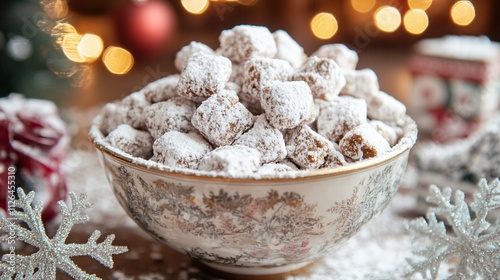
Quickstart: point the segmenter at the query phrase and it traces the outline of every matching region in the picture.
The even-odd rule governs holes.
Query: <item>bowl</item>
[[[242,275],[269,275],[282,274],[299,269],[333,251],[342,243],[354,235],[376,215],[384,210],[397,191],[405,171],[410,150],[418,137],[416,123],[407,115],[403,126],[404,134],[390,152],[379,157],[336,168],[299,172],[291,172],[261,177],[230,178],[211,173],[184,169],[172,168],[130,156],[108,145],[99,129],[102,117],[98,116],[93,121],[89,135],[98,152],[99,158],[118,201],[139,227],[161,242],[176,250],[199,260],[208,267],[227,273]]]

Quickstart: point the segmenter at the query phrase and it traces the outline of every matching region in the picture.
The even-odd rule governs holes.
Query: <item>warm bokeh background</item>
[[[3,0],[0,4],[0,97],[12,92],[19,92],[31,97],[46,98],[63,105],[86,107],[95,106],[118,98],[137,90],[153,80],[175,72],[173,65],[175,54],[181,47],[195,40],[217,49],[219,32],[239,24],[252,24],[268,26],[271,31],[283,29],[299,42],[309,54],[323,44],[341,42],[358,51],[360,58],[359,68],[370,67],[378,73],[382,89],[405,101],[410,77],[406,71],[406,61],[414,43],[424,38],[439,37],[450,34],[486,35],[495,41],[500,41],[500,2],[493,0],[469,1],[445,0],[338,0],[332,1],[310,0],[235,0],[229,1],[187,0],[53,0]],[[313,19],[318,13],[324,17]]]

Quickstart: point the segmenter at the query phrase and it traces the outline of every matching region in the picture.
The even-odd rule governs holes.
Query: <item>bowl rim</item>
[[[124,164],[146,172],[174,177],[225,182],[275,182],[320,179],[360,172],[366,170],[378,167],[386,163],[394,160],[412,148],[416,141],[418,132],[417,124],[410,116],[406,115],[404,119],[403,131],[403,135],[396,145],[393,146],[389,152],[382,155],[382,156],[364,160],[359,162],[351,163],[345,166],[312,170],[281,172],[274,176],[268,175],[250,174],[240,177],[232,177],[223,172],[218,172],[202,171],[185,168],[169,167],[169,166],[145,159],[134,157],[107,144],[102,133],[99,129],[102,117],[99,113],[92,121],[89,131],[89,137],[91,142],[98,151],[109,156],[115,160]]]

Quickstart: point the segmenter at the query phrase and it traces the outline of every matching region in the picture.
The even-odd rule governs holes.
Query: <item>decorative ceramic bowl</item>
[[[294,172],[273,176],[249,178],[228,178],[186,169],[173,169],[144,160],[131,157],[109,146],[99,130],[100,117],[96,117],[90,131],[90,136],[98,151],[99,157],[118,200],[126,211],[141,228],[158,240],[179,251],[199,260],[210,267],[229,273],[247,275],[267,275],[284,273],[300,268],[334,250],[340,244],[355,234],[367,223],[387,206],[397,190],[406,168],[410,149],[416,141],[417,133],[416,125],[410,117],[405,118],[404,136],[388,153],[380,157],[341,167],[303,172]]]

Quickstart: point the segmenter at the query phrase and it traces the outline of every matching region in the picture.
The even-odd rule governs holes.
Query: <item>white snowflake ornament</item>
[[[127,246],[116,246],[112,245],[114,238],[113,234],[107,236],[101,244],[96,242],[102,233],[96,229],[85,244],[66,244],[65,242],[73,226],[89,221],[89,217],[82,212],[93,205],[85,202],[86,195],[82,194],[78,198],[74,192],[70,193],[72,205],[70,209],[62,200],[58,203],[61,211],[62,221],[54,236],[50,239],[46,233],[41,217],[43,207],[41,203],[36,203],[32,208],[32,203],[35,197],[35,192],[31,192],[26,195],[20,187],[17,191],[19,199],[14,201],[16,209],[21,209],[22,211],[14,210],[11,214],[12,218],[0,217],[0,230],[10,235],[14,235],[16,240],[24,242],[38,248],[38,252],[25,256],[16,254],[14,260],[10,254],[3,255],[0,264],[0,279],[56,279],[56,272],[57,268],[65,272],[75,279],[100,279],[99,277],[89,274],[82,270],[72,261],[71,257],[82,256],[90,256],[107,267],[112,268],[113,264],[112,255],[128,252]],[[11,222],[14,220],[22,221],[24,225]]]
[[[422,217],[408,222],[408,228],[413,234],[414,244],[418,244],[418,248],[413,251],[415,257],[407,260],[411,268],[408,276],[419,274],[425,279],[437,279],[440,264],[449,260],[453,257],[458,258],[455,274],[449,279],[476,279],[480,278],[486,280],[500,279],[500,231],[499,220],[493,225],[486,219],[490,211],[500,207],[500,182],[498,178],[490,184],[483,178],[479,183],[479,191],[474,194],[474,202],[469,205],[465,202],[465,197],[463,191],[456,191],[453,201],[451,201],[452,192],[449,187],[442,191],[433,184],[430,189],[431,193],[427,201],[435,206],[428,209],[426,219]],[[450,227],[452,231],[448,233],[444,223]],[[471,209],[475,215],[470,214]]]

